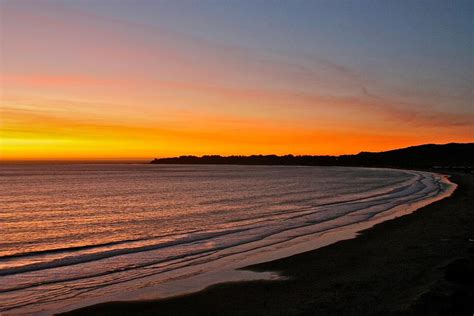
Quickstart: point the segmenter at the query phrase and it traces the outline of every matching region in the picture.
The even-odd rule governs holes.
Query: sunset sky
[[[377,151],[425,143],[474,142],[474,40],[474,1],[278,1],[194,0],[184,1],[88,0],[68,1],[24,0],[0,1],[0,103],[0,159],[45,159],[150,158],[188,154],[336,154]]]

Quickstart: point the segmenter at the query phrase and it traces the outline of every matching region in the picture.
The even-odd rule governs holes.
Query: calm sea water
[[[296,243],[302,235],[317,238],[325,233],[383,216],[401,205],[409,205],[436,197],[446,191],[449,185],[442,177],[428,173],[395,170],[335,167],[147,165],[85,165],[0,165],[0,312],[32,312],[71,302],[86,300],[88,296],[111,295],[118,291],[146,288],[148,279],[155,283],[165,283],[174,278],[198,274],[214,268],[218,262],[225,266],[225,258],[231,258],[234,262],[273,247],[284,248],[289,242]]]

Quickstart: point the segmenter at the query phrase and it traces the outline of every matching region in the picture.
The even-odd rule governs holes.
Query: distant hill
[[[474,143],[451,143],[441,145],[429,144],[381,152],[364,152],[354,155],[330,156],[314,156],[308,155],[300,156],[288,155],[282,156],[272,155],[228,156],[208,155],[200,157],[192,156],[183,156],[172,158],[167,158],[155,159],[150,163],[155,164],[229,164],[252,165],[303,165],[326,166],[356,166],[379,167],[427,168],[474,168]]]

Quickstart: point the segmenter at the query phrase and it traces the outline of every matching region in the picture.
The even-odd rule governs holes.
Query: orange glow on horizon
[[[426,138],[400,134],[396,136],[373,132],[362,132],[355,130],[340,131],[319,129],[303,129],[296,126],[281,127],[264,121],[251,123],[245,122],[237,122],[228,126],[221,126],[218,120],[212,119],[177,124],[174,128],[170,128],[99,125],[41,118],[40,120],[32,123],[39,130],[35,131],[14,131],[2,133],[1,160],[33,160],[116,159],[120,158],[137,159],[150,159],[156,157],[166,157],[191,154],[196,155],[215,154],[228,155],[275,154],[329,154],[333,155],[357,153],[362,150],[367,151],[380,151],[428,142]],[[448,142],[452,137],[462,141],[467,141],[458,136],[447,135],[442,141]],[[438,137],[430,142],[441,141]]]

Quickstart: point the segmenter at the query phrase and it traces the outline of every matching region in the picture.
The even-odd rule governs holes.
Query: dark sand
[[[451,180],[459,185],[453,196],[427,206],[410,215],[380,224],[362,233],[358,238],[344,241],[319,249],[279,260],[249,267],[254,270],[277,271],[291,279],[284,281],[260,281],[218,284],[198,293],[156,301],[114,302],[97,305],[73,311],[70,315],[106,315],[129,314],[149,315],[232,314],[286,315],[290,314],[345,315],[402,314],[431,315],[473,315],[474,309],[474,174],[454,173]]]

